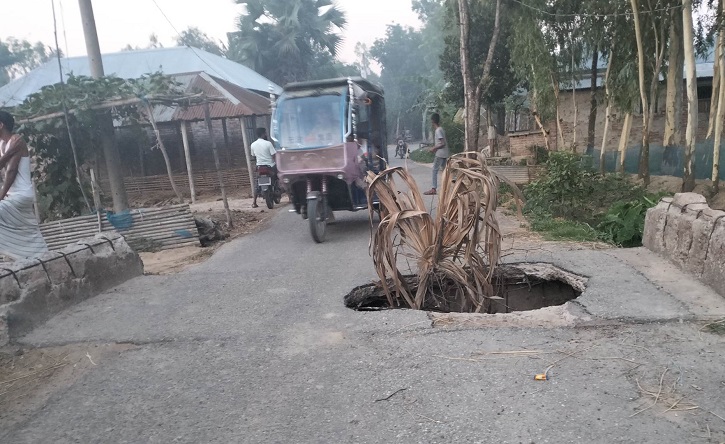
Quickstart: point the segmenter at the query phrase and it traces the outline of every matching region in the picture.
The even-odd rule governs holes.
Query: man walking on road
[[[435,132],[434,141],[434,145],[429,151],[436,154],[433,166],[432,179],[432,187],[429,191],[422,193],[425,195],[436,195],[437,193],[438,175],[445,167],[449,153],[444,129],[440,125],[440,116],[438,113],[434,113],[431,117],[431,122]]]

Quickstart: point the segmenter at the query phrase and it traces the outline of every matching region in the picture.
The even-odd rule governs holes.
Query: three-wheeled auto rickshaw
[[[309,221],[312,238],[319,243],[324,241],[327,223],[333,216],[333,211],[354,211],[363,210],[378,202],[367,202],[364,179],[368,171],[381,172],[387,165],[386,117],[383,90],[362,78],[341,78],[288,84],[278,99],[273,98],[272,127],[272,138],[277,148],[276,161],[279,177],[290,196],[295,211]]]

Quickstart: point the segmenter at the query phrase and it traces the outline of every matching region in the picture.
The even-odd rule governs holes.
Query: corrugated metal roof
[[[243,88],[267,93],[270,85],[277,94],[281,93],[281,88],[263,76],[243,65],[196,48],[184,47],[174,47],[103,54],[104,71],[108,75],[113,75],[123,78],[138,78],[145,74],[160,71],[168,75],[184,73],[205,72],[212,76]],[[58,83],[59,77],[57,61],[51,60],[40,67],[0,88],[0,107],[20,104],[29,95],[39,91],[42,87]],[[90,75],[90,69],[86,56],[61,59],[64,75],[72,74],[79,75]]]
[[[696,64],[696,74],[698,79],[713,78],[714,62],[710,61],[701,61]],[[591,78],[588,76],[581,79],[576,82],[576,90],[586,89],[590,89],[591,85]],[[600,70],[597,77],[597,87],[603,87],[604,75],[604,71],[606,71],[606,65],[604,70]],[[567,82],[562,82],[560,87],[563,91],[567,90],[571,91],[571,81]],[[664,77],[660,74],[660,81],[664,81]]]
[[[181,88],[187,93],[192,94],[202,92],[211,97],[222,99],[224,100],[210,103],[210,117],[214,119],[228,117],[255,116],[269,115],[271,112],[270,99],[226,81],[204,73],[188,73],[173,76],[175,81],[181,84]],[[154,119],[158,122],[183,121],[196,121],[205,119],[203,104],[189,107],[154,106]]]

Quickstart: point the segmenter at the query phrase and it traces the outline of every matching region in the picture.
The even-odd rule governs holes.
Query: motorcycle
[[[277,204],[281,203],[282,192],[275,174],[274,173],[273,168],[265,165],[261,165],[257,167],[257,188],[258,196],[264,197],[267,207],[273,210],[275,202]]]
[[[409,154],[407,143],[402,139],[398,139],[396,148],[396,152],[395,157],[398,157],[402,159]]]

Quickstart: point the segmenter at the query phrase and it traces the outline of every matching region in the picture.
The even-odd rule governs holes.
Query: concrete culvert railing
[[[137,253],[132,250],[121,235],[107,232],[70,245],[59,251],[50,252],[38,258],[6,264],[0,267],[0,346],[7,344],[11,340],[26,333],[46,321],[55,314],[70,306],[143,274],[143,264]]]
[[[648,249],[668,259],[682,269],[695,275],[721,295],[725,297],[725,215],[725,211],[711,209],[704,196],[694,193],[680,193],[671,198],[665,198],[647,212],[643,237],[643,245]]]

